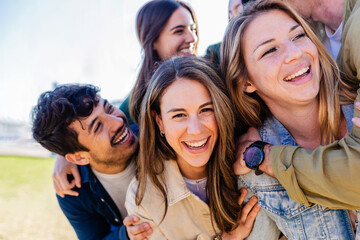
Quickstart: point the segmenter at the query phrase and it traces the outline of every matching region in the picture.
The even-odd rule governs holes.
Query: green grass
[[[57,203],[54,190],[53,190],[51,177],[54,159],[50,159],[10,156],[0,156],[0,240],[11,239],[47,239],[76,239],[75,234],[67,220],[62,213]]]

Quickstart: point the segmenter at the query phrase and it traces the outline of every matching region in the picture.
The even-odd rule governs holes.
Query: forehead
[[[194,107],[192,106],[198,107],[202,104],[212,100],[209,92],[207,88],[200,82],[196,80],[189,79],[183,78],[179,78],[165,89],[160,99],[160,103],[161,107],[170,108],[182,105],[181,107],[189,106]]]
[[[271,11],[264,12],[255,17],[249,24],[245,31],[244,36],[246,46],[247,45],[254,45],[267,40],[278,37],[280,33],[289,32],[291,28],[299,24],[295,20],[291,18],[288,14],[283,11],[279,10],[269,10]]]
[[[169,19],[167,23],[165,28],[171,28],[178,25],[185,25],[183,26],[191,25],[194,23],[191,15],[189,11],[185,8],[181,6],[175,10]]]

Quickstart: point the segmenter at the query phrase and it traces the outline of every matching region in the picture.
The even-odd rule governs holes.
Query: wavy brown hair
[[[141,45],[143,53],[143,58],[140,70],[134,87],[130,95],[129,106],[131,118],[135,123],[139,124],[138,119],[140,112],[140,106],[146,91],[150,79],[156,68],[164,59],[161,59],[153,47],[154,42],[157,40],[172,15],[179,7],[183,7],[189,11],[196,27],[196,34],[198,39],[198,25],[195,13],[191,7],[184,2],[177,0],[152,0],[145,4],[139,11],[136,18],[136,27],[137,35]],[[198,40],[194,45],[195,52],[196,54]]]
[[[236,220],[240,207],[237,203],[238,194],[236,190],[236,183],[232,168],[234,161],[234,143],[233,138],[235,121],[233,113],[232,104],[227,95],[225,84],[216,72],[205,60],[195,57],[179,57],[164,62],[156,71],[150,81],[149,87],[145,95],[141,109],[140,138],[140,153],[138,157],[138,172],[137,177],[139,184],[136,196],[136,204],[140,204],[143,198],[145,191],[147,178],[149,178],[162,195],[165,201],[165,205],[164,218],[166,214],[168,205],[166,182],[164,178],[164,162],[168,160],[176,160],[176,153],[167,142],[165,138],[161,137],[159,128],[156,123],[154,112],[160,115],[160,106],[163,93],[170,85],[179,79],[183,78],[202,83],[209,91],[214,107],[214,112],[218,126],[219,136],[207,165],[207,190],[209,198],[209,206],[213,224],[215,221],[220,230],[227,232],[233,229],[237,224]]]
[[[304,29],[305,33],[318,49],[320,68],[320,88],[318,96],[319,102],[319,119],[321,135],[321,144],[328,144],[339,138],[339,128],[341,116],[340,104],[351,103],[355,99],[351,99],[346,92],[343,83],[340,78],[339,70],[336,63],[320,41],[305,21],[290,7],[282,1],[274,0],[264,0],[247,4],[242,15],[235,18],[228,24],[221,51],[221,68],[229,90],[235,105],[240,120],[249,126],[257,127],[262,125],[265,118],[270,112],[266,105],[259,96],[255,92],[250,94],[243,91],[245,84],[250,78],[245,62],[243,54],[243,36],[250,23],[258,16],[264,13],[274,10],[279,10],[284,12],[294,20]]]

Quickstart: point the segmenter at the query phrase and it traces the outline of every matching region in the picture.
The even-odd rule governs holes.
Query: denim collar
[[[262,140],[262,141],[269,142],[273,144],[288,145],[298,146],[298,145],[295,140],[284,126],[272,115],[265,120],[263,125],[260,127],[258,129],[259,134]],[[351,105],[342,105],[341,108],[346,120],[348,131],[350,131],[352,127],[352,120],[354,107],[351,103]]]

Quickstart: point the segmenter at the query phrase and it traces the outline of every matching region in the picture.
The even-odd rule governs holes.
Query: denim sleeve
[[[271,163],[275,176],[287,191],[291,199],[310,207],[314,203],[336,209],[360,209],[360,183],[359,179],[360,165],[360,128],[354,124],[351,132],[342,139],[325,146],[320,146],[313,150],[310,150],[299,147],[274,145],[271,150],[270,155]],[[354,117],[360,117],[360,112],[354,107]],[[357,101],[360,101],[360,88],[358,91]]]
[[[86,208],[83,203],[79,197],[69,196],[65,196],[65,198],[62,198],[57,195],[57,197],[60,207],[74,229],[77,235],[78,239],[83,240],[95,240],[99,239],[108,240],[120,240],[129,239],[126,232],[126,228],[124,225],[116,227],[111,231],[111,224],[107,222],[107,220],[96,212],[91,209]]]

